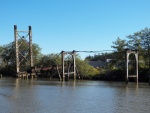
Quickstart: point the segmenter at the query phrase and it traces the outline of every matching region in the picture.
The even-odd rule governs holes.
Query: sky
[[[145,28],[146,27],[150,28],[150,0],[0,0],[0,46],[8,44],[14,40],[14,25],[17,25],[18,30],[28,30],[28,26],[32,26],[33,42],[34,43],[38,44],[41,49],[42,54],[60,53],[62,51],[74,51],[72,50],[81,51],[91,51],[114,50],[111,47],[118,37],[122,39],[126,39],[126,36],[130,35]],[[83,59],[90,54],[88,53],[78,53]],[[90,55],[97,54],[95,53]]]

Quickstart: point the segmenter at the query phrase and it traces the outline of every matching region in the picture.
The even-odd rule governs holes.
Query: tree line
[[[139,70],[139,81],[148,81],[150,72],[150,29],[148,28],[146,28],[127,36],[123,39],[122,40],[119,36],[116,40],[117,41],[112,42],[112,46],[111,46],[115,51],[111,53],[103,53],[100,55],[89,56],[84,59],[89,60],[97,61],[99,60],[101,61],[105,61],[107,57],[108,58],[111,59],[116,59],[112,61],[109,66],[109,71],[110,75],[108,74],[110,79],[113,78],[113,79],[118,77],[117,75],[117,74],[121,73],[119,74],[123,77],[119,79],[124,79],[125,73],[125,49],[136,50],[138,50]],[[135,62],[134,55],[130,55],[129,60],[132,61],[130,64],[131,65],[129,71],[133,71],[133,69],[135,66]],[[119,66],[118,67],[114,69],[115,66],[118,65],[119,63]],[[115,76],[116,74],[117,77],[112,77]],[[130,73],[135,73],[133,72],[132,72]],[[106,76],[106,73],[105,74]],[[114,74],[115,72],[115,75]]]
[[[139,56],[139,79],[142,81],[146,81],[148,80],[148,76],[150,73],[150,31],[149,27],[144,29],[127,36],[123,39],[122,40],[119,36],[116,40],[116,41],[112,42],[112,46],[111,46],[115,51],[111,53],[104,53],[97,55],[91,56],[87,56],[83,61],[78,54],[77,56],[76,54],[76,65],[78,69],[80,75],[85,78],[89,78],[109,80],[124,80],[125,74],[125,49],[138,50]],[[15,71],[15,42],[11,42],[11,43],[4,45],[0,46],[0,73],[6,75],[11,75],[16,72]],[[42,68],[43,67],[48,67],[54,65],[61,65],[61,57],[59,54],[51,53],[46,55],[41,53],[41,49],[38,44],[33,43],[33,58],[34,66]],[[87,59],[89,61],[104,61],[107,59],[113,59],[108,65],[107,63],[107,67],[98,69],[91,66],[87,63]],[[22,51],[21,52],[22,55],[26,55],[28,51],[28,41],[24,40],[20,47]],[[130,59],[131,63],[130,69],[131,73],[135,73],[131,71],[134,67],[135,62],[134,61],[134,55],[130,55]],[[20,66],[22,70],[26,70],[26,68],[24,68],[24,65],[29,65],[25,63],[27,62],[22,62],[21,66]],[[22,43],[22,40],[19,40],[18,43]],[[68,57],[68,61],[70,60]],[[29,67],[30,66],[26,67],[29,68]]]
[[[15,42],[11,42],[11,43],[4,45],[0,46],[0,73],[4,75],[9,76],[14,75],[16,70],[15,55]],[[46,55],[41,53],[41,49],[38,44],[33,43],[32,48],[33,60],[34,66],[41,69],[43,68],[50,67],[53,65],[58,65],[60,68],[61,66],[61,55],[56,53],[51,53]],[[99,73],[99,71],[88,64],[86,61],[82,60],[81,59],[79,55],[76,55],[76,66],[78,70],[79,75],[83,78],[87,78],[88,79],[92,78],[92,76],[100,74]],[[25,71],[30,69],[30,65],[27,61],[31,57],[27,57],[26,59],[22,56],[28,56],[29,48],[29,42],[25,39],[20,39],[18,40],[19,50],[19,60],[24,59],[20,64],[20,69],[21,71]],[[65,59],[65,63],[71,62],[71,57],[70,59],[69,57]],[[47,71],[49,71],[48,69]]]

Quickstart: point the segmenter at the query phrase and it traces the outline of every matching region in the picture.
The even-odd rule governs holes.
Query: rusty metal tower
[[[66,80],[64,79],[68,80],[69,79],[69,75],[72,74],[73,74],[74,78],[75,81],[76,79],[76,67],[75,56],[76,52],[75,51],[71,51],[67,52],[63,51],[61,52],[62,60],[62,80]],[[65,55],[67,55],[68,54],[72,56],[73,64],[73,71],[71,72],[70,73],[69,66],[67,66],[67,72],[65,72]]]
[[[15,46],[15,52],[16,60],[15,58],[16,64],[16,74],[19,78],[19,72],[23,71],[20,67],[23,62],[28,62],[31,69],[32,66],[33,68],[33,62],[32,47],[32,30],[31,26],[28,27],[28,31],[18,31],[17,29],[17,25],[14,25],[14,30]],[[28,48],[26,49],[28,49],[25,53],[24,50],[21,50],[21,46],[23,43],[23,42],[27,40],[28,38],[27,44],[28,42]],[[21,33],[25,34],[25,36],[21,36],[20,34],[23,34]]]
[[[125,78],[126,82],[125,80],[126,84],[128,84],[129,80],[129,76],[130,77],[136,78],[136,83],[138,83],[138,50],[135,50],[125,49],[126,57],[125,56],[126,60],[126,77]],[[136,70],[136,74],[134,75],[129,75],[129,58],[130,54],[134,54],[135,58],[136,66],[135,65]]]

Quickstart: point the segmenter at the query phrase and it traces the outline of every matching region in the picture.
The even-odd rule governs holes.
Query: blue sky
[[[120,37],[121,39],[125,39],[127,35],[133,34],[135,32],[145,28],[146,27],[150,27],[150,0],[0,0],[0,45],[7,44],[14,41],[14,25],[17,25],[18,30],[28,30],[28,26],[31,25],[33,33],[33,42],[39,45],[42,49],[42,53],[45,54],[56,53],[60,53],[62,50],[67,51],[77,50],[80,51],[92,51],[111,50],[112,42],[116,41],[117,37]],[[90,54],[84,53],[78,54],[83,58]]]

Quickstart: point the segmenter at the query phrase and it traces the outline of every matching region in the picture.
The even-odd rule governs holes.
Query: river
[[[74,81],[63,82],[45,79],[32,79],[24,80],[26,79],[7,78],[3,77],[0,81],[0,113],[146,113],[150,112],[150,86],[145,83],[140,83],[138,84],[129,82],[128,86],[123,82],[115,82],[93,81],[78,81],[74,82]]]

